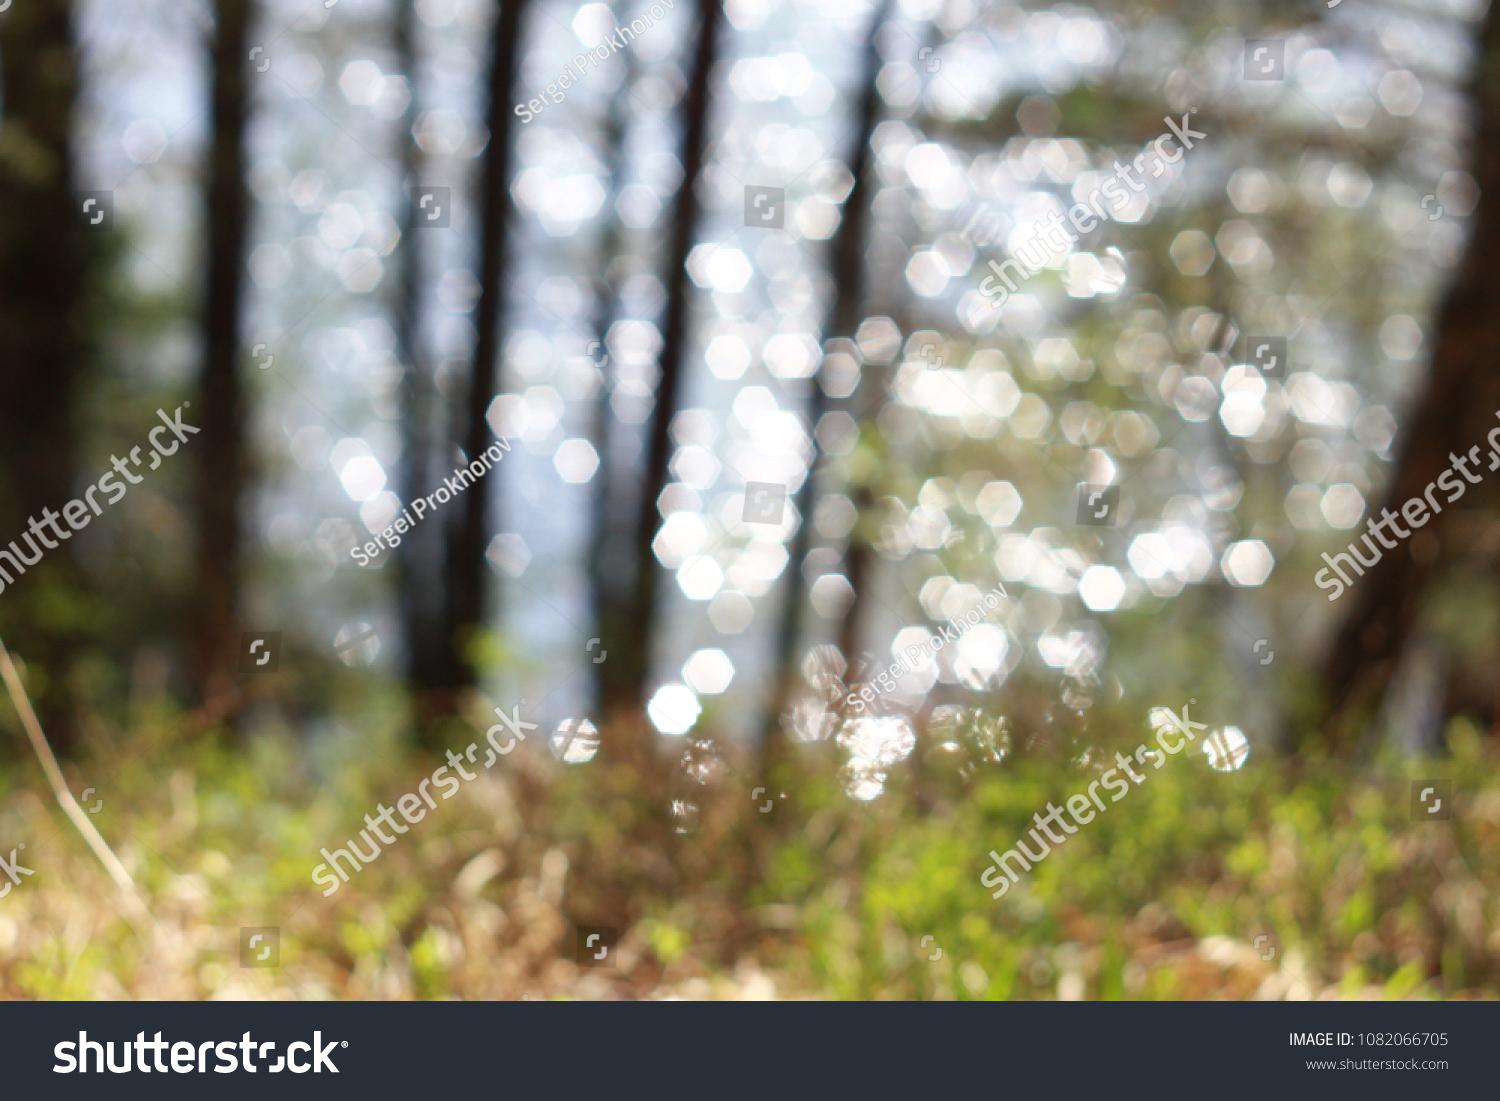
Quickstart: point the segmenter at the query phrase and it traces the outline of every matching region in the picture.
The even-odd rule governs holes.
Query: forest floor
[[[1236,771],[1215,771],[1200,751],[1173,757],[994,900],[980,880],[994,850],[1008,850],[1049,804],[1084,790],[1109,761],[1092,752],[1070,761],[995,759],[977,749],[973,731],[922,732],[911,758],[891,768],[882,793],[866,802],[846,794],[845,751],[831,741],[792,747],[766,792],[754,792],[750,765],[704,740],[678,742],[690,768],[669,759],[647,780],[604,753],[588,764],[561,765],[536,740],[487,771],[482,751],[456,792],[434,780],[425,794],[445,793],[376,857],[325,897],[330,877],[312,881],[324,849],[341,848],[446,762],[403,748],[394,725],[381,736],[330,735],[310,743],[284,727],[240,740],[181,741],[179,721],[163,713],[120,734],[98,732],[65,768],[93,821],[124,863],[150,916],[136,916],[55,802],[35,761],[15,754],[0,766],[0,857],[21,868],[0,899],[0,997],[27,999],[627,999],[905,998],[1124,999],[1492,998],[1500,996],[1500,772],[1494,740],[1456,720],[1447,733],[1451,756],[1420,764],[1252,759]],[[1420,771],[1452,781],[1452,819],[1414,821],[1410,790]],[[601,966],[580,966],[580,926],[617,941]],[[1145,740],[1136,730],[1119,732],[1120,745]],[[244,940],[262,932],[247,961]]]

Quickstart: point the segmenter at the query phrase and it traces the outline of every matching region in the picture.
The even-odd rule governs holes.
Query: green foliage
[[[45,784],[30,763],[0,773],[0,843],[26,842],[37,873],[0,902],[0,993],[10,997],[445,997],[602,996],[571,963],[574,924],[615,924],[621,931],[619,982],[636,994],[734,995],[748,961],[771,976],[779,993],[841,998],[1132,999],[1234,997],[1491,997],[1498,991],[1492,941],[1500,873],[1500,790],[1493,742],[1461,720],[1449,727],[1450,758],[1413,765],[1252,759],[1238,772],[1213,772],[1198,747],[1144,768],[1144,781],[1094,816],[995,901],[980,881],[991,851],[1010,849],[1048,808],[1086,790],[1112,758],[1091,752],[1066,763],[1033,753],[982,766],[967,778],[920,749],[873,802],[852,801],[838,784],[831,743],[793,753],[777,782],[789,795],[761,816],[736,771],[689,789],[665,787],[603,753],[591,764],[566,770],[542,754],[517,754],[437,807],[329,898],[309,878],[320,848],[343,846],[375,808],[412,789],[443,760],[401,749],[400,706],[365,691],[366,726],[302,743],[276,726],[237,745],[223,736],[187,743],[169,711],[137,705],[138,726],[112,757],[99,827],[131,869],[157,920],[181,948],[168,964],[119,918],[111,886],[63,816],[35,795]],[[1410,781],[1420,775],[1452,776],[1456,811],[1452,822],[1411,822]],[[249,925],[281,926],[283,967],[273,972],[238,967],[236,929]],[[669,790],[701,807],[700,823],[681,833],[667,810]],[[105,769],[103,756],[76,762],[75,791]],[[450,728],[454,749],[483,738],[477,725]],[[1124,725],[1109,744],[1144,740],[1137,726]]]
[[[1414,823],[1409,812],[1409,772],[1390,765],[1356,773],[1346,766],[1252,762],[1239,772],[1215,773],[1198,752],[1171,759],[1033,868],[999,902],[979,883],[991,849],[1004,851],[1033,826],[1033,815],[1087,787],[1091,774],[1035,759],[989,772],[949,817],[923,819],[885,807],[901,821],[878,848],[870,835],[844,850],[813,835],[792,840],[778,855],[771,892],[805,907],[808,981],[839,996],[1050,998],[1071,973],[1074,997],[1309,996],[1330,985],[1352,995],[1376,989],[1391,997],[1443,996],[1477,988],[1494,994],[1496,975],[1484,930],[1495,926],[1495,887],[1500,878],[1500,784],[1477,767],[1477,738],[1455,725],[1455,791],[1463,810],[1452,822]],[[1447,895],[1468,897],[1476,907],[1464,932],[1443,906]],[[1279,963],[1265,965],[1250,948],[1262,933],[1278,948]],[[929,934],[944,953],[931,961],[920,943]]]

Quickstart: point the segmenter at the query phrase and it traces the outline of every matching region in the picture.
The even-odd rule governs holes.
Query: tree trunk
[[[481,237],[479,282],[480,292],[475,315],[477,338],[470,374],[466,407],[457,438],[469,462],[490,446],[492,434],[486,416],[497,391],[498,357],[502,344],[500,328],[506,289],[503,272],[509,225],[514,208],[511,192],[513,93],[518,65],[524,0],[502,3],[492,30],[488,118],[489,144],[485,149],[478,206]],[[446,607],[442,642],[443,666],[434,670],[439,687],[457,689],[477,683],[477,672],[470,650],[484,619],[487,540],[490,522],[488,499],[494,487],[482,481],[463,492],[459,521],[449,540],[445,569]]]
[[[616,422],[610,403],[608,335],[617,311],[617,296],[608,274],[613,261],[621,254],[621,237],[615,220],[609,221],[600,245],[600,276],[596,284],[599,300],[594,325],[598,348],[592,350],[600,369],[600,388],[594,401],[590,436],[600,461],[592,496],[592,534],[587,568],[601,651],[607,657],[611,645],[622,654],[632,583],[635,578],[628,479],[613,458]],[[606,210],[614,210],[622,190],[625,163],[624,144],[628,124],[629,100],[638,70],[634,53],[620,54],[627,71],[612,101],[606,125],[604,142],[611,182]],[[604,673],[600,669],[595,677],[596,706],[604,706]],[[624,4],[615,4],[616,26],[623,25]]]
[[[700,210],[696,190],[702,172],[710,104],[710,74],[717,55],[717,41],[723,14],[721,0],[699,0],[699,33],[688,84],[682,103],[683,129],[679,159],[685,175],[676,199],[667,265],[667,302],[663,325],[660,369],[635,533],[635,581],[629,620],[620,626],[622,644],[602,667],[605,705],[612,712],[639,713],[649,671],[652,627],[660,569],[651,547],[659,526],[658,499],[667,482],[672,449],[670,424],[680,406],[691,287],[685,265],[694,241]]]
[[[872,134],[880,118],[882,100],[876,82],[883,64],[876,45],[877,34],[889,16],[890,0],[883,0],[870,24],[854,142],[848,162],[853,180],[830,251],[829,268],[836,289],[826,330],[828,337],[853,343],[864,299],[866,228],[874,185]],[[781,718],[792,705],[800,671],[799,648],[807,602],[801,570],[812,543],[812,515],[817,498],[818,447],[815,435],[808,472],[795,500],[801,521],[790,546],[777,651],[778,680],[763,750],[763,767],[768,768]],[[828,404],[823,385],[815,378],[806,415],[814,434]],[[855,655],[846,648],[845,659],[852,665]]]
[[[1468,253],[1438,317],[1427,387],[1415,405],[1383,505],[1395,512],[1407,500],[1422,497],[1426,487],[1451,465],[1450,453],[1462,457],[1476,444],[1486,454],[1488,432],[1500,426],[1500,379],[1493,367],[1500,358],[1500,318],[1493,305],[1500,299],[1500,271],[1491,261],[1500,249],[1500,20],[1491,8],[1480,36],[1481,55],[1472,92],[1477,115],[1474,174],[1483,195],[1474,213]],[[1436,536],[1443,549],[1435,559],[1414,559],[1411,540],[1404,540],[1353,582],[1349,612],[1333,640],[1321,672],[1329,717],[1328,739],[1335,744],[1351,736],[1376,705],[1415,622],[1425,583],[1446,558],[1451,515],[1447,510],[1431,520],[1424,530]],[[1442,506],[1447,495],[1438,489],[1433,495]]]
[[[239,504],[248,479],[244,395],[238,373],[241,339],[239,310],[244,270],[248,201],[244,170],[248,91],[245,78],[247,29],[252,15],[252,0],[215,0],[216,35],[212,51],[212,128],[206,197],[207,275],[203,306],[204,359],[201,382],[201,406],[184,410],[184,420],[202,429],[201,442],[195,442],[198,467],[197,506],[199,521],[195,599],[194,670],[198,689],[208,712],[215,713],[233,697],[239,641],[237,602],[242,573]]]
[[[398,259],[400,275],[392,308],[397,352],[403,372],[402,409],[403,458],[405,462],[403,496],[408,503],[426,495],[431,489],[435,402],[433,377],[419,347],[423,274],[423,235],[416,233],[411,190],[422,183],[423,154],[412,133],[419,110],[415,0],[398,0],[393,37],[398,71],[406,78],[411,98],[401,122],[400,149],[404,193]],[[429,523],[405,536],[399,553],[399,588],[409,683],[419,696],[441,684],[446,652],[442,642],[442,590],[439,584],[444,543],[442,525]]]
[[[0,547],[21,538],[31,517],[41,520],[44,509],[58,510],[71,498],[76,456],[79,383],[91,354],[85,299],[85,274],[101,237],[84,233],[73,204],[74,171],[70,135],[78,82],[70,0],[36,0],[16,6],[0,19],[0,78],[3,82],[4,125],[0,125],[0,394]],[[78,583],[69,552],[59,550],[20,577],[7,560],[0,560],[12,580],[0,579],[5,614],[0,626],[12,648],[60,679],[78,631],[48,615],[44,588]],[[32,680],[49,734],[66,742],[60,701],[39,676]]]

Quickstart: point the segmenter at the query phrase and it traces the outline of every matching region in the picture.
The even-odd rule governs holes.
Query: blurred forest
[[[0,995],[9,998],[1491,998],[1500,994],[1500,483],[1480,460],[1466,496],[1396,543],[1334,600],[1314,578],[1328,561],[1500,429],[1500,103],[1500,25],[1481,0],[1125,0],[1047,6],[999,0],[9,0],[0,23],[0,635],[14,665],[0,723],[0,850],[32,873],[0,880]],[[1052,803],[1082,790],[1189,707],[1205,734],[1146,783],[995,901],[979,876]],[[352,875],[316,872],[402,798],[430,807]],[[239,929],[278,929],[278,965],[246,964]],[[615,931],[614,961],[596,968],[575,951],[583,926]],[[1436,784],[1449,813],[1425,822],[1418,791]],[[457,798],[414,795],[447,765]],[[1036,263],[1033,226],[1065,227]]]

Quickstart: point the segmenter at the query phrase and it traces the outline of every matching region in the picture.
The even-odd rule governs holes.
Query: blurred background
[[[0,718],[0,849],[25,866],[0,902],[0,993],[9,998],[1132,998],[1491,997],[1500,992],[1499,501],[1486,436],[1499,425],[1500,27],[1481,0],[1043,4],[949,0],[683,0],[652,5],[551,0],[9,0],[0,21],[0,543],[22,535],[126,459],[128,493],[0,588],[0,633],[19,673]],[[1084,789],[1165,723],[1163,708],[1206,725],[1190,752],[1156,762],[1138,791],[994,901],[979,876],[1053,802]],[[1313,578],[1335,554],[1477,446],[1481,481],[1332,600]],[[326,895],[313,869],[455,756],[530,731],[370,860]],[[385,548],[368,544],[494,444],[501,459]],[[128,466],[161,411],[201,430],[153,469]],[[1032,229],[1092,201],[1106,217],[1036,258]],[[70,812],[24,730],[22,685],[59,760]],[[245,929],[276,929],[275,966],[243,956]],[[608,965],[578,952],[585,926],[615,938]],[[1452,802],[1435,821],[1414,800],[1436,780]]]

